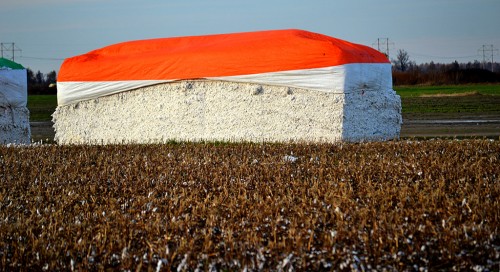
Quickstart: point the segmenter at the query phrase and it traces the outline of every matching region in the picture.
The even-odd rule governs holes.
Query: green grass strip
[[[466,85],[454,85],[432,86],[394,86],[394,90],[403,98],[406,97],[416,97],[428,95],[465,94],[470,93],[470,94],[493,95],[500,95],[500,84],[468,84]]]
[[[52,114],[55,110],[57,106],[57,95],[29,95],[28,98],[27,106],[30,112],[30,122],[37,121],[48,121],[52,120]]]

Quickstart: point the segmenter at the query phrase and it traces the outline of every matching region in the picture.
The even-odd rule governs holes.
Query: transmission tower
[[[383,53],[389,58],[389,45],[393,44],[395,43],[389,42],[389,38],[377,38],[377,42],[371,45],[375,45],[377,46],[377,50]]]
[[[498,49],[495,49],[493,45],[482,45],[482,48],[477,51],[482,51],[483,59],[483,69],[486,69],[486,58],[490,56],[491,56],[491,70],[493,73],[493,68],[494,60],[493,58],[496,52],[498,52]],[[488,53],[490,54],[487,54]]]
[[[1,57],[4,58],[12,60],[10,61],[15,61],[15,53],[17,52],[21,52],[22,50],[15,45],[15,43],[11,42],[13,43],[0,43],[0,49]]]

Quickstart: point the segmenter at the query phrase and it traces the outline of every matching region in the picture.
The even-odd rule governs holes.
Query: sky
[[[319,33],[376,48],[389,49],[389,58],[394,59],[399,48],[408,52],[410,59],[418,64],[432,61],[441,63],[483,61],[483,45],[485,45],[487,59],[491,61],[491,45],[493,45],[494,61],[500,61],[500,0],[301,0],[176,0],[3,0],[0,4],[0,41],[3,45],[3,56],[11,59],[11,47],[14,42],[14,56],[16,61],[36,72],[58,71],[64,59],[119,42],[155,38],[215,34],[278,29],[301,29]]]

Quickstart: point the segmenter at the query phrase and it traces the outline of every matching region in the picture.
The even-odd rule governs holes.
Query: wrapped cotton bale
[[[26,106],[27,102],[27,72],[22,65],[0,57],[0,144],[7,144],[11,143],[20,144],[29,144],[31,136],[30,132],[29,115],[29,111]]]
[[[392,89],[391,65],[384,55],[373,49],[323,35],[300,30],[277,30],[256,32],[134,41],[109,46],[66,60],[60,69],[58,81],[58,106],[53,116],[56,141],[63,144],[80,143],[141,143],[164,142],[171,140],[273,141],[351,141],[398,139],[401,125],[401,100]]]

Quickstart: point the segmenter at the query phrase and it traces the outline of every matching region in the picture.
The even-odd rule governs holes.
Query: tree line
[[[29,95],[50,94],[57,94],[56,85],[57,76],[56,71],[52,71],[46,74],[39,71],[35,73],[29,68],[27,68],[27,73],[28,93]]]
[[[426,63],[418,64],[410,60],[409,54],[404,50],[400,49],[397,53],[396,58],[391,60],[393,69],[393,85],[444,85],[476,83],[500,83],[500,64],[495,62],[488,62],[482,63],[477,60],[473,62],[461,63],[455,61],[451,63],[434,63],[433,61]]]

